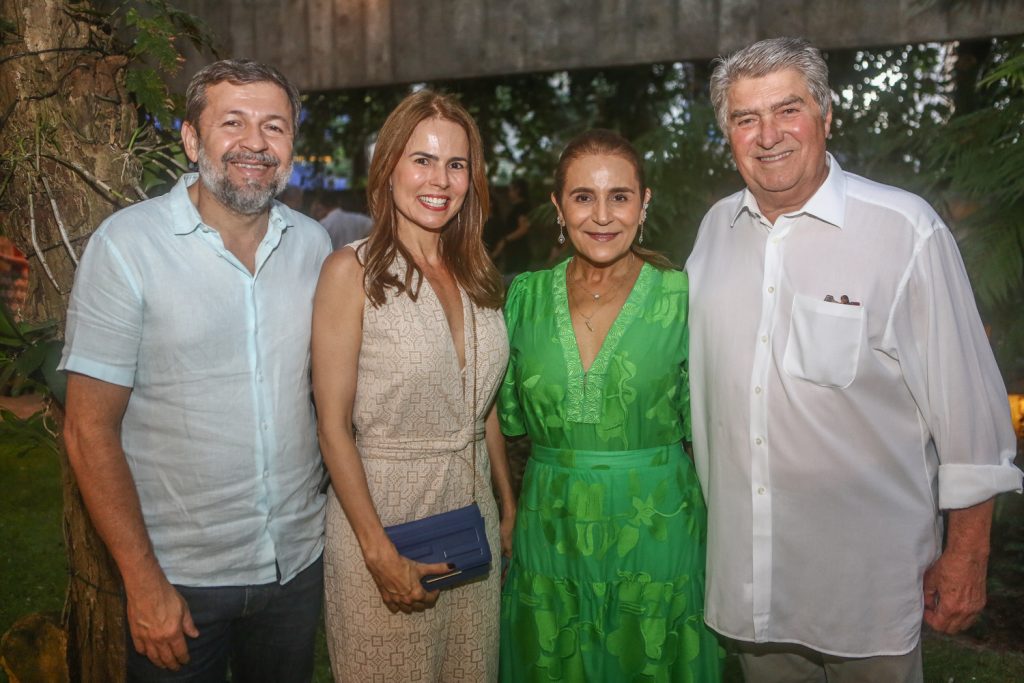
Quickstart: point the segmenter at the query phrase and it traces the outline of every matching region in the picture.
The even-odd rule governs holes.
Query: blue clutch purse
[[[444,574],[423,576],[420,583],[427,592],[450,588],[486,575],[489,571],[492,557],[485,531],[484,520],[476,502],[464,507],[397,525],[385,527],[385,531],[401,555],[416,562],[425,563],[450,563],[456,568]]]

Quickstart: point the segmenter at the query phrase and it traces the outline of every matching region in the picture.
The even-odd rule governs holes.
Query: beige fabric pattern
[[[465,324],[466,368],[461,371],[444,312],[434,291],[425,280],[417,302],[406,296],[391,296],[379,309],[366,302],[353,419],[357,443],[376,509],[385,527],[453,509],[472,502],[471,439],[477,439],[476,472],[477,501],[484,515],[493,558],[492,570],[487,579],[442,592],[434,608],[410,615],[389,613],[366,567],[358,543],[333,491],[328,500],[325,558],[325,619],[333,679],[342,683],[473,681],[497,681],[500,552],[497,510],[490,483],[490,467],[484,438],[484,421],[507,363],[508,344],[501,312],[474,307],[465,293],[461,292]],[[477,358],[473,357],[471,317],[476,314]],[[474,370],[478,373],[472,424],[470,414]]]

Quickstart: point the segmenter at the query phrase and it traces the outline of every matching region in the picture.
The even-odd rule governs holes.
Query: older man
[[[688,264],[691,298],[691,382],[695,455],[709,505],[709,548],[706,621],[736,643],[748,681],[921,681],[919,639],[922,620],[940,631],[955,632],[969,626],[983,607],[992,498],[1001,491],[1021,490],[1021,472],[1012,466],[1015,450],[1005,390],[991,352],[954,239],[935,212],[920,197],[844,172],[825,148],[832,116],[826,65],[817,50],[804,40],[783,38],[761,41],[719,62],[712,77],[712,99],[746,189],[717,203],[705,217]],[[947,536],[943,550],[942,510],[948,510]]]
[[[182,143],[199,174],[185,174],[168,194],[114,213],[93,235],[83,257],[71,299],[62,368],[68,373],[66,444],[89,513],[122,573],[127,601],[128,673],[132,681],[224,681],[229,661],[235,681],[309,681],[321,598],[324,498],[309,381],[310,309],[318,271],[331,246],[320,225],[273,200],[288,181],[300,104],[297,90],[275,69],[250,61],[221,61],[200,70],[188,88]]]

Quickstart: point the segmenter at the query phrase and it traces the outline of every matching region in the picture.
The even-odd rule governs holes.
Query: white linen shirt
[[[136,204],[114,214],[97,229],[84,252],[71,297],[61,368],[132,389],[121,427],[122,446],[139,494],[145,524],[161,566],[171,583],[190,586],[253,585],[288,581],[322,553],[325,496],[321,489],[323,474],[310,395],[310,337],[312,300],[320,266],[330,251],[329,239],[320,225],[278,203],[272,207],[266,236],[258,246],[253,274],[225,247],[217,230],[204,225],[186,190],[198,177],[187,173],[167,195]]]
[[[1005,389],[984,332],[955,240],[935,212],[919,197],[842,171],[832,156],[826,181],[802,209],[779,217],[773,227],[762,215],[747,189],[718,202],[705,217],[686,267],[690,280],[690,373],[695,461],[709,507],[706,623],[720,633],[744,641],[797,643],[825,653],[853,657],[907,653],[917,644],[923,612],[922,574],[941,554],[941,509],[970,507],[1002,491],[1021,490],[1021,472],[1012,465],[1016,448]],[[844,294],[859,305],[838,304]]]

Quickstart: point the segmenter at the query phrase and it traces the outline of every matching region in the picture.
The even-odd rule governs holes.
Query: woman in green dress
[[[552,269],[520,275],[510,286],[505,310],[511,348],[510,363],[500,394],[500,423],[506,436],[529,434],[533,449],[523,481],[510,568],[502,595],[501,672],[503,681],[682,681],[702,683],[720,680],[721,649],[703,622],[706,511],[695,470],[680,442],[690,434],[686,364],[687,278],[660,255],[640,247],[650,191],[644,184],[641,161],[629,142],[612,131],[593,130],[572,140],[560,157],[553,195],[562,242],[567,233],[576,255]]]

